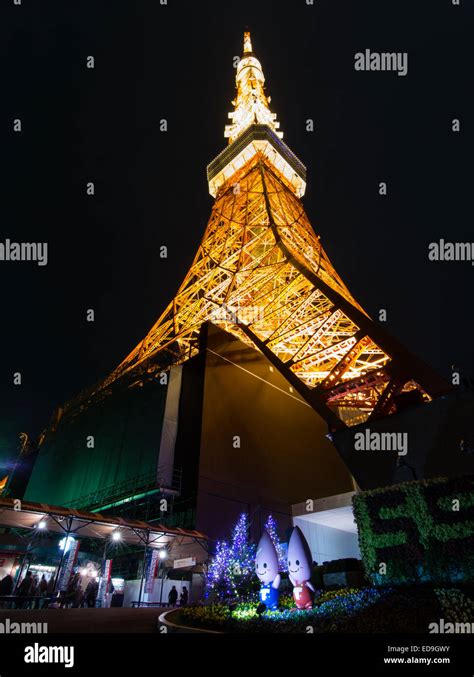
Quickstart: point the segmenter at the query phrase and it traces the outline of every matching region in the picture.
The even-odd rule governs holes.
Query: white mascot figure
[[[304,536],[299,527],[295,526],[293,530],[288,544],[287,559],[289,577],[293,586],[293,595],[296,606],[298,610],[313,609],[314,589],[310,581],[312,573],[312,558],[310,549]]]
[[[281,578],[279,570],[278,556],[274,545],[267,531],[264,531],[258,543],[255,562],[256,573],[261,583],[259,596],[261,604],[267,609],[274,610],[278,610],[279,594],[278,589],[280,584]]]

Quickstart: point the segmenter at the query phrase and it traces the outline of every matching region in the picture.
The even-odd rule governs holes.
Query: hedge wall
[[[456,478],[425,480],[360,493],[353,498],[354,513],[359,532],[359,543],[366,574],[375,585],[410,584],[423,582],[446,583],[474,581],[474,475]]]

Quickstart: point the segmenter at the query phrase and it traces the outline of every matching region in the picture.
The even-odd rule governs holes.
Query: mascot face
[[[293,585],[310,580],[312,572],[312,559],[309,547],[299,527],[294,527],[289,541],[287,555],[289,577]]]
[[[267,585],[273,582],[278,573],[278,559],[276,551],[272,541],[270,537],[266,531],[264,531],[257,546],[257,551],[255,563],[256,574],[263,585]]]

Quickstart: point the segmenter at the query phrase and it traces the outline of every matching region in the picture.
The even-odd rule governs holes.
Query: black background
[[[248,27],[287,144],[308,167],[308,188],[303,202],[314,228],[342,278],[370,315],[386,308],[389,330],[446,377],[454,363],[465,375],[473,374],[472,264],[429,262],[427,244],[440,239],[474,242],[472,222],[471,117],[473,8],[467,0],[455,7],[450,0],[316,0],[312,7],[303,0],[272,2],[268,0],[171,0],[163,7],[158,1],[80,0],[23,0],[21,7],[3,0],[0,17],[2,198],[0,204],[0,240],[49,242],[49,266],[0,262],[1,317],[0,348],[0,465],[14,454],[20,429],[36,435],[47,423],[53,407],[110,372],[143,337],[175,293],[194,256],[212,207],[204,168],[227,143],[222,134],[234,93],[233,57],[241,54],[243,30]],[[408,75],[354,71],[354,53],[365,50],[408,52]],[[388,197],[378,196],[378,183],[388,182]],[[452,118],[461,118],[461,133],[451,132]],[[95,181],[96,196],[86,196],[86,182]],[[95,309],[96,323],[86,323],[86,309]],[[13,386],[13,372],[22,372],[23,386]],[[22,118],[22,133],[13,133],[14,118]],[[95,70],[85,68],[88,55],[95,56]],[[168,246],[169,259],[159,258],[160,245]],[[159,120],[168,119],[168,133],[160,133]],[[314,119],[315,133],[306,132],[306,119]]]
[[[84,675],[115,672],[123,674],[125,662],[136,670],[148,671],[159,663],[159,667],[184,673],[193,673],[206,662],[213,670],[212,674],[222,672],[232,663],[244,671],[259,666],[258,656],[264,653],[266,670],[276,674],[286,665],[294,671],[300,665],[294,655],[307,654],[307,665],[314,656],[313,661],[338,671],[345,670],[349,674],[359,667],[369,675],[454,675],[458,677],[472,677],[472,636],[459,635],[421,635],[351,634],[288,634],[282,633],[265,635],[258,633],[213,635],[202,633],[163,633],[157,615],[156,633],[147,634],[96,634],[4,635],[0,639],[5,645],[2,657],[2,676],[7,677],[22,675]],[[74,646],[74,667],[66,669],[63,664],[24,664],[25,648],[37,642],[41,646]],[[385,659],[402,657],[438,659],[449,657],[451,663],[442,665],[386,665]],[[437,651],[432,647],[446,647],[445,651]],[[410,649],[402,654],[400,648]]]

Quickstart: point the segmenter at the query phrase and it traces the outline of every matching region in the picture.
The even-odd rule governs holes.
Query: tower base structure
[[[474,396],[471,391],[457,390],[449,393],[430,402],[404,409],[391,416],[334,433],[331,437],[340,455],[353,475],[361,489],[371,489],[415,480],[442,477],[452,477],[474,473]]]
[[[231,528],[242,511],[249,513],[256,537],[268,515],[272,514],[284,530],[291,525],[291,505],[302,500],[347,492],[355,488],[352,477],[327,435],[327,424],[262,353],[211,323],[205,323],[201,329],[198,353],[186,362],[162,372],[150,363],[139,380],[122,378],[101,400],[73,414],[66,413],[52,424],[39,451],[25,495],[25,499],[145,519],[155,518],[175,526],[200,529],[212,539],[221,539]],[[162,497],[167,497],[173,514],[150,512]],[[94,449],[87,450],[87,441],[94,438]]]
[[[405,408],[394,415],[330,434],[327,423],[305,400],[264,354],[208,321],[201,329],[197,355],[163,372],[150,362],[138,380],[122,378],[101,400],[77,413],[54,420],[38,453],[24,499],[141,518],[167,520],[173,525],[198,529],[213,539],[221,539],[242,512],[249,512],[257,533],[270,512],[285,528],[291,524],[291,505],[353,491],[357,487],[363,490],[418,479],[474,473],[474,398],[470,392],[456,391],[432,401]],[[166,497],[172,513],[152,513]],[[94,438],[94,449],[87,449],[87,440]]]

